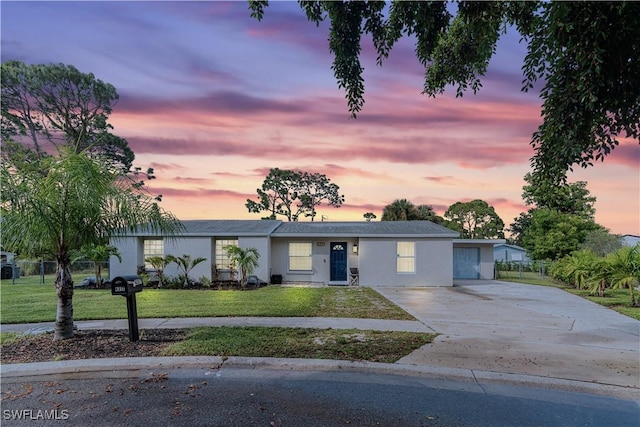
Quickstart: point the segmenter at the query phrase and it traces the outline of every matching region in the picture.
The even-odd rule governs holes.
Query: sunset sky
[[[533,153],[528,141],[541,122],[539,94],[520,92],[525,46],[518,43],[519,35],[512,31],[503,36],[479,94],[456,98],[453,89],[434,100],[421,94],[425,72],[414,55],[414,43],[405,39],[396,46],[382,67],[376,66],[374,52],[367,37],[362,57],[366,89],[364,109],[356,120],[350,118],[343,90],[338,88],[331,69],[332,57],[327,47],[328,26],[311,24],[295,2],[271,3],[261,23],[251,18],[246,2],[1,2],[1,60],[20,60],[28,64],[67,63],[116,87],[120,98],[110,118],[114,134],[126,138],[136,155],[135,165],[154,168],[159,179],[150,182],[152,193],[163,195],[162,206],[181,219],[260,219],[260,215],[246,212],[245,199],[254,197],[269,169],[275,167],[325,173],[339,187],[346,200],[341,209],[321,206],[318,213],[331,220],[363,220],[363,213],[372,212],[380,218],[383,207],[398,197],[432,206],[440,216],[452,203],[480,198],[490,203],[508,226],[525,207],[521,197],[524,176],[530,169],[529,159]],[[617,234],[640,234],[640,147],[637,141],[626,140],[601,164],[569,174],[570,181],[585,180],[596,199],[596,221]]]

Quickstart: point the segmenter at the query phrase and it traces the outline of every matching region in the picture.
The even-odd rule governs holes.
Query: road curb
[[[12,383],[28,381],[44,381],[46,376],[62,376],[69,379],[97,378],[147,377],[161,370],[188,369],[203,369],[222,372],[226,370],[243,369],[272,371],[353,372],[400,376],[438,381],[456,381],[467,384],[469,388],[478,387],[484,392],[496,385],[512,385],[607,396],[640,402],[640,389],[566,379],[499,372],[430,366],[424,366],[401,364],[389,364],[373,362],[357,362],[336,360],[278,358],[201,356],[172,357],[111,358],[0,365],[0,377],[3,383]]]

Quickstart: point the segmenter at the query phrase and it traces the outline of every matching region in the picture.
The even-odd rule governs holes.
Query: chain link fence
[[[502,261],[496,261],[494,267],[496,279],[500,279],[515,278],[522,279],[525,277],[530,277],[533,275],[538,276],[543,279],[547,277],[547,270],[548,266],[545,261],[538,261],[524,262],[512,261],[508,262]]]
[[[15,260],[10,267],[12,270],[12,279],[30,279],[27,283],[39,283],[44,284],[47,282],[52,283],[51,276],[55,275],[57,265],[57,261],[38,260],[40,261],[22,260]],[[95,277],[96,271],[96,263],[92,261],[78,261],[71,264],[71,272],[75,282],[80,282],[86,277]],[[104,279],[109,277],[109,261],[100,263],[101,270],[101,277]]]

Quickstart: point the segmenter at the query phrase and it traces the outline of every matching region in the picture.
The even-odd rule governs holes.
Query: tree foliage
[[[113,106],[118,101],[118,94],[113,86],[98,79],[92,74],[82,73],[73,66],[61,64],[39,65],[27,65],[18,61],[12,61],[1,64],[1,95],[2,139],[13,139],[32,149],[39,159],[62,146],[69,147],[77,153],[82,152],[98,155],[104,160],[125,171],[131,168],[134,156],[126,140],[109,132],[112,126],[107,122]]]
[[[397,199],[384,207],[381,220],[384,221],[403,221],[422,220],[431,221],[440,224],[444,222],[443,218],[437,215],[431,206],[423,204],[417,206],[407,199]]]
[[[107,262],[112,255],[120,261],[122,261],[121,255],[116,247],[105,244],[100,244],[93,242],[80,248],[80,250],[75,253],[75,258],[73,261],[80,259],[88,259],[94,263],[96,286],[98,288],[102,288],[101,268],[103,263]]]
[[[587,182],[582,181],[553,184],[547,181],[540,180],[534,175],[527,173],[524,178],[527,183],[523,188],[522,196],[526,205],[535,207],[552,209],[562,213],[577,215],[586,219],[593,219],[595,215],[595,210],[594,205],[596,201],[596,197],[592,196],[587,188]]]
[[[579,245],[579,249],[589,250],[599,256],[605,256],[618,250],[623,247],[622,240],[620,235],[612,234],[607,230],[603,228],[599,228],[588,232],[585,237],[584,241]]]
[[[272,168],[260,187],[257,191],[258,201],[247,199],[245,205],[250,213],[258,213],[266,211],[271,213],[264,219],[276,219],[278,215],[283,215],[289,221],[297,221],[301,216],[310,217],[312,222],[317,214],[317,207],[324,202],[331,206],[338,208],[344,203],[344,196],[339,193],[339,187],[323,174]]]
[[[460,232],[463,238],[474,239],[504,238],[504,223],[495,211],[495,209],[486,202],[482,200],[477,199],[469,202],[457,202],[450,206],[443,216],[448,220],[447,226],[452,229]]]
[[[259,265],[259,251],[255,248],[242,248],[235,245],[230,245],[226,249],[232,265],[234,265],[240,268],[241,276],[241,283],[242,289],[246,287],[248,276],[252,274]]]
[[[168,255],[165,258],[168,263],[175,263],[180,271],[183,279],[183,287],[188,287],[190,279],[189,275],[192,269],[198,265],[206,261],[207,259],[203,257],[198,257],[192,258],[191,255],[183,254],[182,256],[178,256]]]
[[[585,239],[588,233],[601,227],[591,220],[586,220],[578,215],[559,212],[548,208],[539,208],[532,212],[530,224],[522,237],[522,245],[534,260],[557,260],[575,251]]]
[[[535,150],[532,162],[534,173],[553,183],[564,181],[567,171],[575,164],[585,167],[605,157],[619,142],[619,137],[640,138],[640,35],[640,2],[596,2],[522,1],[458,2],[455,16],[450,13],[447,2],[423,1],[417,2],[391,1],[386,9],[387,2],[299,1],[308,19],[318,25],[326,19],[330,22],[329,49],[334,56],[332,68],[340,88],[344,88],[349,110],[354,118],[363,109],[365,89],[360,55],[363,33],[371,36],[380,66],[400,37],[415,38],[417,59],[425,68],[424,93],[430,96],[441,94],[449,86],[453,86],[460,97],[469,89],[477,93],[500,36],[510,27],[516,28],[528,48],[523,67],[523,91],[532,90],[537,82],[542,82],[541,98],[543,122],[532,137],[531,143]],[[250,1],[251,15],[261,21],[268,1]]]
[[[116,171],[98,158],[60,146],[60,156],[34,159],[30,167],[16,167],[12,157],[3,152],[0,171],[2,180],[1,206],[2,220],[2,247],[22,255],[38,257],[47,256],[56,257],[57,263],[55,283],[58,299],[55,333],[55,340],[73,336],[73,282],[70,268],[72,252],[92,244],[100,244],[112,237],[122,236],[140,228],[169,235],[178,232],[181,227],[180,222],[169,213],[163,211],[151,196],[137,187],[120,171]]]

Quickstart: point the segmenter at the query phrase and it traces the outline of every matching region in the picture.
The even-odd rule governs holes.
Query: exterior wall
[[[455,247],[464,248],[479,248],[480,252],[479,269],[479,275],[478,279],[483,280],[490,280],[494,279],[494,257],[493,244],[459,243],[455,243]]]
[[[452,286],[453,268],[453,252],[451,239],[427,238],[423,239],[399,238],[359,238],[359,281],[361,285],[376,287],[381,286]],[[397,245],[398,241],[416,242],[415,273],[397,273]]]
[[[179,257],[186,255],[190,255],[192,260],[199,257],[203,257],[207,260],[199,264],[192,269],[189,273],[189,277],[193,280],[197,280],[203,276],[211,279],[212,247],[213,239],[210,237],[185,237],[187,238],[167,239],[164,240],[164,254]],[[175,263],[171,263],[164,269],[164,274],[168,277],[176,277],[182,272]]]
[[[271,250],[270,245],[270,239],[267,237],[239,237],[238,242],[239,247],[244,249],[252,247],[257,249],[259,254],[259,260],[258,258],[259,265],[252,274],[256,276],[263,281],[269,283],[270,279]],[[240,271],[237,276],[240,278]]]
[[[272,265],[271,274],[278,274],[283,276],[283,282],[321,283],[330,284],[330,254],[331,242],[347,242],[347,272],[352,268],[358,268],[358,256],[353,254],[353,245],[358,240],[354,238],[337,237],[335,238],[299,238],[295,237],[289,238],[283,238],[275,237],[271,239],[271,257]],[[288,265],[289,261],[289,242],[312,242],[312,271],[308,272],[295,272],[289,271]],[[343,282],[335,282],[342,284],[348,284],[348,273],[347,280]]]
[[[137,273],[137,266],[144,263],[143,256],[143,245],[142,240],[137,237],[122,237],[124,238],[112,239],[110,244],[119,250],[122,261],[120,262],[117,257],[111,255],[110,259],[109,278],[112,279],[118,276],[129,275],[133,275]]]

